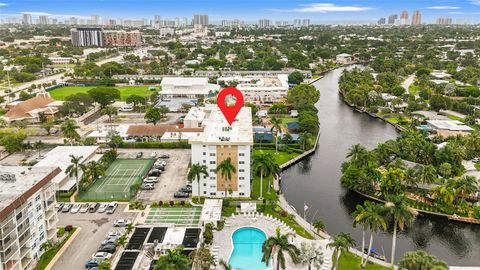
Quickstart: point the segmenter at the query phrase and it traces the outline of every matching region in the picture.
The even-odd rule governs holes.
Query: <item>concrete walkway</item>
[[[55,255],[50,262],[45,268],[45,270],[51,270],[55,264],[67,249],[70,245],[75,239],[80,232],[81,231],[81,227],[77,227],[75,231],[65,243],[62,247]]]

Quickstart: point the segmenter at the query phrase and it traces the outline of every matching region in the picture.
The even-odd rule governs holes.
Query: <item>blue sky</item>
[[[424,21],[430,22],[441,16],[448,17],[466,19],[472,22],[480,22],[480,0],[364,0],[322,0],[316,1],[298,0],[176,0],[58,0],[0,0],[0,17],[17,16],[23,12],[38,14],[46,13],[59,18],[67,18],[73,16],[87,16],[94,14],[110,18],[151,18],[155,15],[160,15],[165,18],[184,17],[191,18],[194,13],[209,14],[211,22],[217,22],[223,19],[232,19],[236,18],[251,22],[264,18],[275,20],[291,20],[295,18],[309,18],[314,22],[365,21],[375,21],[380,17],[387,17],[391,14],[400,12],[404,9],[409,10],[410,16],[415,8],[422,12]]]

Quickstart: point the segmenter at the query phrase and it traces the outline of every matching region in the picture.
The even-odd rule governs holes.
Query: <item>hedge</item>
[[[120,148],[152,148],[171,149],[180,148],[184,149],[188,149],[190,148],[190,144],[186,141],[182,141],[178,142],[125,142],[120,145]]]

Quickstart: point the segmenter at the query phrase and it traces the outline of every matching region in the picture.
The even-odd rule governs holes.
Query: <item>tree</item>
[[[151,107],[147,109],[147,110],[144,117],[146,119],[147,123],[153,123],[155,126],[157,122],[161,120],[161,113],[159,108],[153,107]]]
[[[307,132],[304,132],[300,134],[298,141],[300,146],[302,150],[305,150],[311,147],[311,140],[313,139],[313,135],[311,133]]]
[[[166,118],[166,114],[170,112],[170,109],[169,111],[168,107],[162,105],[162,106],[159,107],[160,119]]]
[[[391,257],[391,266],[394,267],[395,256],[396,242],[397,232],[397,228],[403,231],[405,227],[411,224],[415,217],[416,213],[413,209],[407,206],[404,196],[397,196],[392,198],[385,205],[385,210],[386,208],[388,218],[393,222],[392,250]]]
[[[274,160],[271,154],[267,153],[261,153],[259,154],[254,154],[253,157],[252,162],[253,164],[252,168],[254,172],[255,173],[260,175],[260,187],[259,200],[263,200],[263,177],[269,177],[273,174],[280,174],[280,169],[279,167]],[[268,184],[268,192],[270,192],[270,181]]]
[[[211,250],[203,245],[201,247],[194,251],[190,254],[190,258],[193,262],[192,265],[192,269],[201,270],[210,270],[212,265],[215,265],[215,259],[210,252],[210,251]]]
[[[117,243],[120,246],[125,247],[125,246],[127,243],[127,235],[125,234],[123,234],[118,238]]]
[[[39,140],[35,142],[34,145],[34,150],[35,148],[38,152],[38,156],[40,159],[41,154],[41,150],[45,147],[45,144],[40,140]]]
[[[70,163],[71,163],[66,169],[65,173],[70,176],[70,177],[75,176],[76,182],[76,186],[77,194],[79,191],[80,184],[79,181],[79,169],[82,169],[82,167],[80,163],[83,158],[83,156],[78,156],[70,155]]]
[[[125,101],[129,104],[134,104],[132,105],[136,108],[140,105],[145,105],[146,103],[146,99],[144,97],[137,95],[131,95],[127,97]]]
[[[296,84],[297,85],[303,82],[304,77],[302,73],[298,71],[293,71],[288,77],[288,82],[292,84]]]
[[[221,259],[219,263],[220,263],[220,264],[224,269],[225,270],[233,270],[233,268],[230,264],[226,262],[222,259]]]
[[[216,168],[216,172],[220,172],[221,176],[225,181],[224,185],[225,189],[225,198],[227,195],[227,181],[228,183],[231,181],[232,177],[232,173],[236,173],[236,169],[234,165],[232,164],[230,156],[224,160],[220,162],[220,163]],[[228,186],[230,185],[229,183]]]
[[[187,179],[192,182],[195,181],[197,181],[198,191],[198,195],[197,202],[200,202],[200,195],[201,197],[200,190],[200,180],[203,176],[203,178],[208,177],[209,173],[208,175],[207,166],[205,165],[201,165],[198,163],[196,164],[192,164],[192,165],[189,172],[188,171]]]
[[[299,252],[299,263],[304,266],[308,266],[308,270],[312,270],[312,266],[316,269],[320,269],[322,266],[324,261],[323,258],[323,253],[320,247],[315,246],[313,243],[307,244],[304,242],[302,242]]]
[[[423,165],[419,171],[419,179],[422,183],[426,184],[430,184],[434,183],[437,179],[438,177],[437,172],[434,166],[432,165],[425,165],[424,167]]]
[[[111,264],[109,260],[105,260],[101,262],[98,267],[98,270],[111,270]]]
[[[123,141],[122,137],[118,134],[118,132],[111,130],[113,131],[109,131],[107,135],[107,143],[110,148],[115,151],[123,142]]]
[[[89,96],[103,108],[112,103],[117,99],[120,99],[120,92],[117,88],[103,86],[99,86],[92,89],[91,89],[87,92]]]
[[[18,151],[22,151],[24,148],[23,142],[27,136],[27,135],[24,129],[19,129],[21,130],[13,131],[0,131],[0,145],[4,147],[7,152],[11,154],[16,152]]]
[[[300,252],[298,248],[294,245],[289,242],[287,235],[281,235],[280,228],[276,228],[276,236],[271,236],[263,243],[262,247],[262,251],[263,255],[262,258],[262,262],[269,264],[271,258],[275,259],[276,255],[276,270],[279,270],[280,268],[285,269],[285,251],[289,255],[291,259],[294,264],[299,264],[299,259],[298,257]]]
[[[463,176],[462,178],[457,181],[455,187],[456,185],[457,196],[460,196],[464,198],[476,193],[478,191],[479,187],[477,179],[473,176]]]
[[[325,223],[321,220],[315,220],[312,225],[316,230],[318,234],[320,231],[324,231],[325,229]]]
[[[93,183],[94,181],[100,177],[105,175],[105,169],[101,162],[91,161],[86,164],[82,164],[81,167],[84,172],[83,178],[86,183],[89,184]]]
[[[296,108],[302,107],[308,105],[313,105],[318,101],[320,97],[320,93],[314,86],[305,84],[300,84],[290,89],[287,94],[287,101],[291,104]]]
[[[369,157],[368,156],[369,154],[367,149],[363,146],[359,144],[355,144],[357,145],[353,145],[348,151],[347,154],[347,158],[351,158],[349,160],[358,166],[366,166],[368,162]]]
[[[342,252],[347,252],[349,248],[353,248],[356,244],[355,240],[352,238],[350,234],[346,233],[341,233],[337,235],[333,235],[330,239],[330,241],[327,245],[327,247],[333,248],[334,251],[332,255],[332,261],[333,263],[332,270],[337,269],[339,262],[340,256]]]
[[[69,141],[72,146],[74,144],[72,143],[80,139],[80,135],[76,132],[76,129],[79,128],[74,120],[70,119],[68,119],[61,125],[61,130],[63,138],[64,137]]]
[[[42,126],[43,130],[44,128],[47,133],[47,135],[51,135],[50,134],[52,127],[53,129],[54,123],[53,121],[47,121],[43,123],[42,122]]]
[[[107,115],[109,119],[109,122],[113,121],[112,120],[112,116],[118,114],[118,111],[116,107],[111,106],[107,106],[103,108],[101,112],[103,115]]]
[[[182,254],[183,248],[184,247],[180,246],[175,249],[171,250],[167,250],[167,254],[160,256],[157,262],[154,267],[154,270],[189,270],[192,268],[189,266],[190,262],[188,258],[188,257]]]
[[[355,228],[357,224],[361,224],[362,226],[362,244],[361,248],[362,252],[361,261],[361,266],[363,263],[365,258],[364,257],[365,251],[364,253],[365,245],[365,236],[368,225],[366,219],[364,219],[364,214],[366,211],[365,207],[362,205],[358,204],[356,205],[356,209],[352,214],[352,215],[354,219],[353,225]]]
[[[281,127],[282,122],[281,119],[275,117],[271,117],[270,119],[270,123],[272,124],[271,132],[274,132],[275,130],[275,144],[276,154],[278,154],[278,136],[282,131],[282,125]]]
[[[417,250],[419,251],[407,252],[405,253],[399,263],[399,270],[409,270],[413,269],[424,270],[448,270],[448,267],[446,263],[429,254],[422,250]]]

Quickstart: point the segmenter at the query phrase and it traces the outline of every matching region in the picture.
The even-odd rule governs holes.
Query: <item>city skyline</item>
[[[287,2],[261,1],[243,1],[235,0],[224,2],[213,0],[206,1],[200,5],[194,0],[183,1],[181,5],[175,2],[143,0],[134,1],[126,0],[119,1],[107,0],[86,0],[80,4],[59,0],[44,1],[36,0],[27,0],[20,3],[9,0],[0,0],[0,18],[19,17],[26,13],[30,14],[38,20],[40,16],[47,16],[63,22],[71,17],[76,17],[80,19],[90,19],[93,13],[104,19],[146,19],[151,20],[155,15],[159,15],[163,18],[173,19],[177,17],[188,17],[190,21],[195,14],[205,14],[209,16],[210,23],[217,24],[226,19],[241,19],[248,23],[256,22],[260,19],[281,20],[290,20],[308,18],[313,23],[373,23],[382,17],[388,18],[392,13],[400,16],[403,10],[407,10],[410,16],[418,9],[422,14],[422,22],[433,23],[440,17],[450,17],[454,19],[460,19],[475,23],[480,22],[479,16],[480,12],[480,1],[476,0],[464,1],[453,0],[429,1],[402,1],[402,3],[388,3],[370,0],[353,1],[343,0],[314,2],[301,2],[296,0]],[[233,14],[228,12],[235,10]]]

